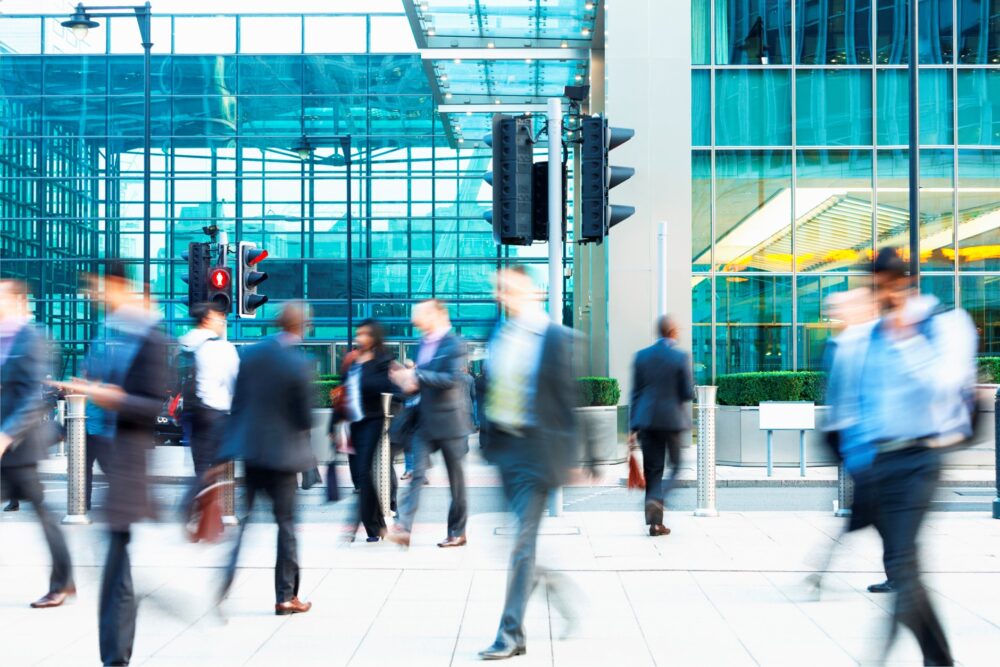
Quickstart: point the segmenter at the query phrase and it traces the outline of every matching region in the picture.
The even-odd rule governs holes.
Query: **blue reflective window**
[[[918,8],[919,23],[920,47],[919,62],[922,64],[947,64],[953,61],[953,22],[952,0],[920,0]],[[876,62],[883,64],[904,64],[909,62],[909,0],[878,0],[876,22]]]
[[[857,0],[853,3],[846,0],[797,0],[797,62],[804,64],[871,64],[871,35],[872,25],[871,0]]]
[[[958,71],[958,143],[965,145],[1000,145],[1000,69],[964,69]]]
[[[716,64],[786,64],[790,62],[791,1],[787,0],[716,0],[715,33]]]
[[[919,74],[920,116],[920,144],[925,145],[937,145],[953,143],[953,114],[952,71],[944,69],[922,69]],[[906,145],[909,140],[909,80],[907,71],[900,69],[878,70],[877,77],[877,140],[880,145]]]
[[[712,237],[711,214],[712,206],[711,167],[711,151],[692,151],[692,267],[694,271],[708,271],[711,267],[711,249]]]
[[[808,146],[831,145],[870,145],[872,141],[872,94],[871,75],[869,71],[824,69],[820,70],[799,70],[796,74],[796,116],[797,144]]]
[[[711,0],[692,0],[691,5],[691,50],[692,64],[699,65],[706,65],[711,63]]]
[[[715,103],[716,125],[716,144],[722,146],[774,146],[791,144],[790,72],[786,70],[736,70],[719,70],[716,75],[716,94]]]
[[[972,64],[1000,64],[1000,4],[986,0],[957,0],[958,13],[957,38],[958,62]]]
[[[692,146],[707,146],[711,144],[711,73],[706,70],[695,70],[692,74]]]

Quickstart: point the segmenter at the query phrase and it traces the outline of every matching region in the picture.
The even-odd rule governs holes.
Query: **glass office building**
[[[202,229],[215,224],[234,241],[254,241],[271,253],[264,266],[270,277],[260,288],[271,300],[254,319],[235,321],[230,334],[238,342],[274,331],[273,320],[284,300],[306,298],[314,309],[316,353],[321,371],[330,372],[346,348],[348,303],[355,323],[368,316],[381,319],[392,341],[411,344],[410,305],[433,296],[449,301],[456,328],[471,341],[484,341],[497,315],[489,279],[501,263],[522,262],[545,283],[545,247],[497,248],[483,214],[491,205],[491,191],[482,178],[490,163],[491,150],[477,141],[466,144],[457,125],[444,122],[438,111],[439,94],[418,53],[413,30],[401,3],[377,2],[383,11],[333,14],[209,15],[161,14],[155,5],[152,23],[152,183],[148,257],[144,249],[143,188],[143,56],[135,17],[105,18],[81,40],[61,24],[66,15],[0,15],[0,247],[3,276],[27,278],[36,296],[36,315],[65,346],[68,373],[101,316],[81,292],[80,274],[104,258],[121,257],[139,279],[149,262],[152,293],[171,332],[180,335],[188,325],[185,249],[191,241],[207,241]],[[347,168],[342,141],[349,139],[352,208],[348,215]],[[315,149],[303,159],[296,151],[304,137]],[[488,128],[489,113],[471,120]]]
[[[822,303],[831,292],[848,289],[863,280],[865,264],[881,246],[908,247],[908,0],[693,0],[691,4],[693,345],[701,379],[730,372],[819,368],[830,325]],[[946,303],[967,308],[978,325],[983,353],[1000,353],[1000,107],[1000,3],[983,0],[921,0],[919,4],[920,240],[921,288]]]

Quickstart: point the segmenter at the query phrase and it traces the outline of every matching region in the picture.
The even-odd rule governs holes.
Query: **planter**
[[[330,461],[333,452],[330,440],[329,441],[328,431],[330,416],[332,412],[332,408],[319,408],[313,410],[313,422],[310,440],[311,448],[316,459],[320,465],[324,465]]]
[[[716,416],[716,452],[718,465],[754,467],[766,467],[766,432],[760,430],[759,411],[758,407],[718,406]],[[822,440],[821,428],[827,409],[823,406],[816,406],[817,430],[806,431],[806,452],[807,466],[827,466],[836,464],[836,460],[827,452]],[[775,431],[773,435],[774,467],[799,467],[799,431]]]
[[[628,451],[627,444],[619,436],[619,406],[593,406],[576,408],[582,431],[589,440],[595,457],[595,463],[602,465],[609,465],[621,463],[627,459]]]

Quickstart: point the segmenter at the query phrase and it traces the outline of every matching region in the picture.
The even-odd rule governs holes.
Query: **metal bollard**
[[[994,396],[995,406],[994,418],[995,422],[995,474],[996,496],[992,505],[992,515],[994,519],[1000,519],[1000,445],[1000,415],[1000,388]]]
[[[65,435],[66,419],[66,403],[65,399],[59,399],[56,404],[56,421],[63,430]],[[65,436],[59,441],[59,448],[56,456],[61,458],[66,456],[66,440]]]
[[[379,448],[376,453],[376,462],[379,502],[387,525],[391,524],[392,515],[391,506],[391,447],[389,433],[392,417],[391,410],[393,395],[389,393],[381,393],[384,415],[384,419]]]
[[[226,464],[223,481],[227,483],[222,489],[222,521],[223,525],[232,526],[239,525],[239,521],[236,515],[235,484],[235,463],[231,461]]]
[[[698,505],[693,515],[700,517],[714,517],[719,515],[716,506],[716,434],[715,427],[717,386],[697,386],[696,391],[699,412],[698,425],[697,471],[698,477],[697,497]]]
[[[838,505],[834,516],[841,517],[850,517],[852,513],[853,498],[854,492],[854,483],[852,478],[845,469],[842,462],[838,467]]]
[[[62,520],[62,524],[79,525],[86,525],[91,523],[87,510],[86,487],[86,439],[86,395],[67,395],[66,400],[67,409],[66,420],[66,444],[68,452],[67,467],[67,512]]]

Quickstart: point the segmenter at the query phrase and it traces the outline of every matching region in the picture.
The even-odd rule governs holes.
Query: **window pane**
[[[950,70],[935,69],[919,71],[920,118],[920,143],[934,145],[950,144],[953,140],[953,127],[952,74]],[[907,70],[894,69],[877,71],[877,135],[879,145],[907,145],[909,140],[909,76]]]
[[[417,48],[410,25],[406,17],[384,17],[372,16],[370,30],[371,41],[370,52],[375,53],[403,53],[416,52]]]
[[[790,151],[719,151],[716,155],[716,244],[714,261],[718,271],[789,271],[791,267],[791,161]]]
[[[828,299],[832,294],[870,285],[870,279],[866,276],[835,276],[798,277],[798,308],[798,369],[824,371],[824,357],[828,340],[841,325],[835,320],[831,319],[828,307]]]
[[[240,17],[240,44],[239,49],[241,53],[300,53],[302,49],[302,30],[301,17],[269,16],[267,17]]]
[[[797,144],[809,146],[828,145],[868,145],[872,143],[871,101],[872,89],[870,72],[851,70],[799,70],[797,74],[796,106]]]
[[[126,16],[103,20],[110,20],[110,52],[116,54],[142,54],[144,50],[138,21],[133,17]],[[150,35],[153,44],[151,52],[155,54],[169,54],[171,50],[171,16],[152,16]]]
[[[787,0],[716,0],[716,64],[789,64],[790,43],[791,2]]]
[[[236,18],[231,16],[186,17],[178,16],[174,18],[174,53],[213,54],[228,54],[236,52]]]
[[[691,6],[692,36],[692,64],[699,65],[710,64],[711,48],[711,0],[692,0]]]
[[[920,0],[918,8],[920,44],[920,52],[919,63],[924,64],[946,64],[952,62],[953,52],[953,23],[952,0]],[[878,0],[876,22],[877,62],[881,64],[905,64],[909,62],[909,0]]]
[[[1000,151],[978,150],[960,150],[958,156],[959,265],[960,269],[1000,271]]]
[[[797,36],[798,62],[802,64],[871,64],[871,0],[859,0],[855,3],[844,0],[799,0],[797,7]]]
[[[720,71],[716,75],[716,144],[722,146],[771,146],[791,144],[791,119],[790,80],[788,71],[748,70]]]
[[[367,32],[366,18],[362,16],[339,16],[335,17],[315,16],[305,16],[305,52],[310,53],[364,53],[367,49]]]
[[[979,64],[1000,64],[1000,4],[993,0],[957,0],[958,10],[958,59],[960,63]]]
[[[98,21],[99,25],[89,30],[87,34],[82,40],[78,39],[71,29],[60,25],[64,18],[54,17],[44,19],[44,49],[47,54],[105,54],[107,50],[107,20]]]
[[[957,143],[967,145],[1000,145],[1000,69],[977,69],[973,70],[958,70],[958,119],[959,127]]]
[[[920,214],[921,264],[922,268],[933,270],[953,269],[954,256],[954,163],[952,150],[920,150]]]
[[[36,17],[32,18],[16,18],[0,16],[0,34],[2,38],[3,49],[4,53],[25,54],[41,54],[41,34],[42,20]]]
[[[707,151],[693,151],[692,158],[692,267],[694,271],[709,271],[711,264],[711,209],[712,203],[711,180],[711,153]]]
[[[877,0],[876,27],[876,63],[881,64],[903,64],[908,63],[909,44],[908,17],[907,12],[908,0]]]
[[[814,150],[798,152],[796,179],[796,261],[798,271],[831,271],[863,268],[863,264],[872,258],[872,152],[865,150],[852,151]]]
[[[711,144],[711,107],[710,72],[706,70],[692,71],[692,146],[707,146]]]
[[[975,323],[979,335],[980,353],[985,355],[994,356],[1000,354],[1000,276],[963,276],[960,281],[962,308],[967,310]]]

